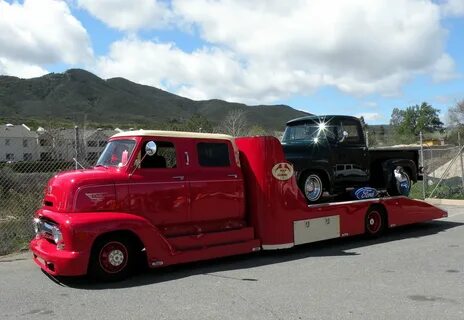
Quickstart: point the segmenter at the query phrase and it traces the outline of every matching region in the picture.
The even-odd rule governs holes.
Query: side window
[[[344,131],[348,132],[348,137],[344,142],[344,143],[351,144],[357,144],[361,143],[359,128],[359,127],[356,122],[350,121],[343,121],[341,125],[342,131]]]
[[[143,144],[142,149],[142,156],[143,160],[141,164],[141,168],[176,168],[176,152],[174,144],[170,142],[164,141],[155,141],[157,146],[157,150],[156,154],[152,156],[148,156],[144,157],[145,153],[145,146],[148,141]]]
[[[197,145],[198,161],[201,167],[229,167],[230,165],[229,148],[227,143],[198,143]]]

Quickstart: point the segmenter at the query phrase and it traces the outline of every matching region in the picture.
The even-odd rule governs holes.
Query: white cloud
[[[364,112],[356,115],[356,117],[364,117],[365,121],[368,123],[371,121],[376,121],[383,120],[384,118],[384,116],[382,114],[374,112]]]
[[[248,102],[270,102],[295,94],[307,94],[324,85],[334,86],[342,91],[355,95],[378,93],[386,95],[395,95],[399,93],[402,85],[416,75],[430,73],[438,80],[449,79],[454,75],[454,62],[445,52],[446,31],[441,25],[440,7],[432,2],[417,0],[389,0],[367,1],[320,0],[283,2],[276,0],[263,1],[227,0],[214,1],[206,0],[173,0],[172,10],[180,24],[199,31],[201,38],[208,43],[208,47],[188,53],[171,44],[127,38],[113,44],[108,56],[100,59],[96,69],[104,75],[121,75],[146,84],[160,85],[193,98],[225,98]],[[130,24],[122,25],[117,18],[112,19],[108,14],[109,23],[117,27],[128,29]],[[147,25],[142,17],[140,24],[130,28]],[[136,16],[135,10],[125,12]]]
[[[39,75],[45,71],[42,66],[46,64],[63,63],[73,64],[90,62],[92,58],[92,51],[87,33],[81,24],[71,13],[66,3],[58,0],[26,0],[22,3],[15,2],[11,3],[0,0],[0,55],[2,67],[0,71],[11,75],[32,76]]]
[[[300,83],[306,83],[319,81],[303,74],[289,75],[284,72],[277,73],[272,69],[264,70],[254,65],[245,65],[230,51],[214,48],[203,48],[190,53],[184,52],[173,44],[159,43],[130,37],[113,43],[108,56],[101,57],[96,66],[96,72],[105,77],[111,77],[122,76],[141,83],[165,88],[194,99],[221,98],[238,101],[245,101],[251,103],[261,101],[273,100],[299,90]]]
[[[171,12],[168,7],[164,2],[153,0],[140,0],[136,1],[118,0],[77,0],[78,5],[86,10],[109,26],[113,28],[125,31],[135,31],[139,29],[160,27],[166,25],[171,18]]]
[[[0,75],[13,75],[22,78],[31,78],[41,76],[48,73],[48,71],[39,66],[10,60],[6,59],[0,57]]]
[[[453,59],[447,54],[443,54],[431,67],[430,72],[432,75],[434,80],[438,82],[445,81],[457,78],[459,76],[455,70],[455,63]]]
[[[462,0],[445,0],[445,1],[442,5],[442,11],[444,16],[454,16],[458,17],[460,16],[464,16],[464,1]]]

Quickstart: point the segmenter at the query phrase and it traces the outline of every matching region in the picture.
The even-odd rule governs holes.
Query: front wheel
[[[412,183],[409,175],[407,171],[401,166],[397,166],[393,171],[392,176],[392,180],[389,187],[387,191],[388,191],[389,195],[394,196],[409,196],[410,191]]]
[[[116,281],[121,280],[129,276],[134,262],[133,252],[131,242],[122,237],[110,237],[98,240],[93,247],[89,267],[89,275],[93,278],[104,281]]]
[[[306,198],[309,203],[315,203],[320,200],[321,196],[322,198],[323,190],[324,186],[322,181],[323,181],[319,174],[315,173],[308,173],[302,180],[302,190]]]

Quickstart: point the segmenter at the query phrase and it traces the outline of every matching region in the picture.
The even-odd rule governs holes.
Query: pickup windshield
[[[282,140],[283,143],[300,142],[311,142],[320,143],[326,141],[332,141],[336,139],[336,133],[335,135],[336,128],[335,126],[329,125],[324,122],[319,123],[302,123],[286,127]]]
[[[135,144],[135,140],[115,140],[109,142],[98,160],[96,166],[112,166],[121,167],[127,164],[127,162],[131,155],[133,151]]]

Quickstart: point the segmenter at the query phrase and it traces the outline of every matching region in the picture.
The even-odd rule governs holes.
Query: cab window
[[[362,142],[362,138],[361,140],[362,133],[360,132],[360,128],[357,122],[348,120],[345,120],[341,122],[340,127],[340,131],[339,135],[341,136],[342,132],[344,131],[348,132],[348,136],[343,143],[346,144],[361,144]]]
[[[203,142],[197,144],[198,163],[203,167],[230,167],[230,162],[229,147],[227,143],[207,143]]]
[[[148,141],[142,145],[141,156],[143,160],[141,164],[141,168],[176,168],[177,164],[176,158],[177,159],[175,146],[172,142],[164,141],[155,141],[157,147],[157,151],[155,155],[151,156],[145,156],[145,147]]]

